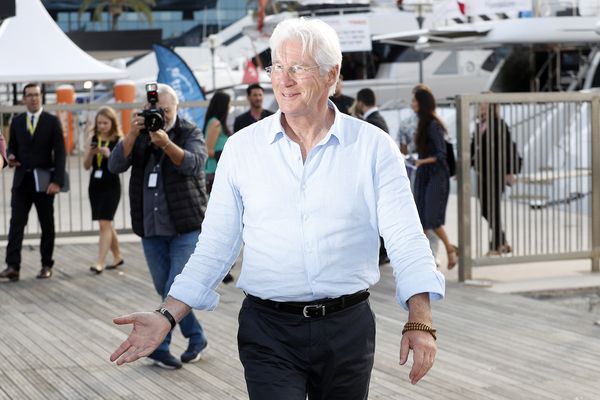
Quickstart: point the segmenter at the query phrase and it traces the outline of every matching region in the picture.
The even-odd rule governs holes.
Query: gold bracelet
[[[169,147],[170,144],[171,146],[171,141],[169,140],[166,145],[162,146],[162,150],[164,151],[167,147]]]
[[[437,340],[436,331],[437,330],[433,328],[424,323],[418,322],[407,322],[404,326],[402,331],[402,335],[403,335],[408,331],[424,331],[430,333],[434,339],[435,340]]]

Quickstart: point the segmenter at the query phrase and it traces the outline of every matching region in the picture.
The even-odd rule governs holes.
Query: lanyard
[[[103,156],[101,152],[98,152],[96,155],[96,163],[98,168],[102,167],[101,166]],[[103,145],[101,137],[98,136],[98,149],[102,148],[102,144]],[[108,138],[106,142],[107,148],[109,143],[109,142]]]
[[[33,136],[35,129],[35,127],[32,121],[34,119],[34,115],[32,115],[31,118],[26,118],[27,124],[27,128],[29,133]],[[37,121],[35,121],[36,123],[37,126]]]

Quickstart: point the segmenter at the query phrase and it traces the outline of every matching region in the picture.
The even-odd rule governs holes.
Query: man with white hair
[[[177,277],[160,312],[136,313],[116,318],[116,324],[133,324],[133,331],[110,357],[120,365],[133,361],[150,353],[169,331],[174,322],[184,317],[191,308],[213,310],[220,299],[215,289],[244,245],[242,271],[237,285],[247,294],[239,314],[238,346],[250,399],[270,400],[341,399],[367,399],[375,349],[375,319],[367,300],[369,287],[379,280],[378,256],[379,234],[385,239],[396,279],[396,301],[409,311],[400,346],[400,363],[404,364],[413,349],[413,364],[408,378],[416,384],[434,364],[436,347],[429,299],[441,299],[444,294],[444,277],[437,271],[419,220],[400,152],[390,137],[372,125],[339,112],[328,99],[338,78],[342,56],[337,33],[320,19],[285,19],[275,29],[270,40],[273,65],[267,69],[279,107],[278,112],[238,132],[229,139],[221,156],[202,232],[195,250],[181,275]]]
[[[158,84],[158,101],[156,106],[164,112],[164,128],[151,132],[145,125],[144,118],[138,114],[134,116],[129,134],[116,146],[109,158],[109,169],[114,173],[121,173],[132,167],[129,190],[131,207],[132,226],[135,233],[141,237],[145,256],[157,293],[165,299],[175,278],[182,270],[194,248],[203,222],[207,199],[204,174],[207,152],[202,133],[196,126],[178,116],[178,99],[175,91],[168,85]],[[186,363],[198,361],[207,344],[201,325],[192,312],[179,321],[182,333],[189,341],[188,349],[179,358]],[[177,369],[182,367],[182,363],[169,352],[171,336],[170,332],[155,351],[148,355],[156,365],[165,368]]]

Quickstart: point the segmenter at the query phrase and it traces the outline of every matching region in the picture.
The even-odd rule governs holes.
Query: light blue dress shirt
[[[279,301],[307,301],[350,294],[374,285],[380,278],[378,262],[379,234],[383,236],[394,271],[397,302],[406,308],[408,299],[415,294],[428,292],[432,301],[444,297],[445,284],[443,275],[438,272],[418,216],[401,154],[389,135],[372,125],[341,113],[330,102],[328,106],[336,111],[335,120],[329,132],[309,153],[303,163],[300,147],[285,134],[280,121],[282,116],[280,111],[238,132],[228,140],[219,162],[215,180],[198,243],[183,272],[175,280],[168,294],[196,309],[215,309],[220,298],[215,289],[228,271],[244,245],[243,263],[237,286],[248,293],[261,298]]]

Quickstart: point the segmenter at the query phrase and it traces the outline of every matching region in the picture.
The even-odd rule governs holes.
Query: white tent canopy
[[[36,81],[43,82],[69,82],[93,80],[98,81],[113,80],[127,77],[126,71],[111,67],[93,58],[73,43],[53,20],[39,0],[16,0],[16,16],[5,20],[0,27],[0,83],[12,83]]]

